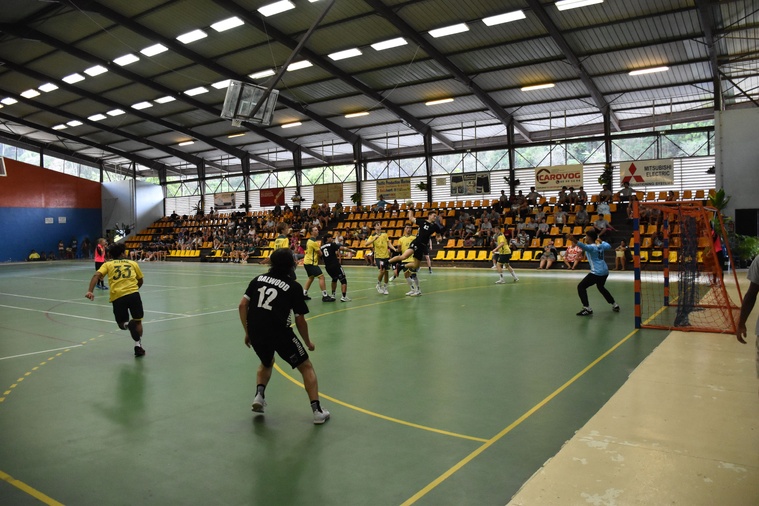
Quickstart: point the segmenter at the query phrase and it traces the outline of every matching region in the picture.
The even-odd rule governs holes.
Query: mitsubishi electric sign
[[[535,173],[536,187],[538,191],[545,190],[560,190],[563,186],[578,188],[583,186],[583,166],[580,164],[564,165],[555,166],[535,167]]]
[[[674,184],[674,160],[670,159],[665,159],[661,160],[643,160],[628,162],[620,162],[620,181],[623,185],[626,182],[633,186],[671,185]]]

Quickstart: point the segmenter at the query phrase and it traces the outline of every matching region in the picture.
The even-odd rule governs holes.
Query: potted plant
[[[716,209],[720,216],[722,214],[722,210],[726,208],[732,196],[728,196],[723,188],[721,188],[712,194],[710,194],[707,201],[710,206]],[[716,215],[711,219],[713,228],[717,233],[721,233],[720,220]]]
[[[610,188],[611,186],[613,174],[613,167],[610,163],[604,164],[604,169],[601,175],[598,180],[598,182],[601,186],[608,185]]]
[[[735,251],[739,257],[743,267],[748,267],[755,256],[759,255],[759,238],[752,236],[748,236],[736,234],[737,246]]]
[[[415,186],[421,191],[426,191],[428,187],[426,183],[427,182],[421,181]]]

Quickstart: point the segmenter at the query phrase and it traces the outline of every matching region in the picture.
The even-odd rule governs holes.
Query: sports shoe
[[[381,294],[382,294],[382,288],[380,284],[377,284],[376,287],[377,292]]]
[[[583,307],[583,308],[580,312],[576,313],[579,316],[588,316],[593,314],[593,313],[592,309],[590,309]]]
[[[494,283],[496,284],[505,284],[505,281],[503,279],[499,279],[499,280]]]
[[[135,320],[130,320],[127,325],[127,329],[129,330],[131,336],[134,341],[140,341],[141,337],[138,333],[136,329],[137,323]]]
[[[620,312],[620,306],[616,303],[614,303],[612,309],[615,312]]]
[[[496,265],[494,265],[490,268],[492,269],[496,269]]]
[[[328,295],[327,296],[323,296],[322,299],[323,302],[334,302],[337,300],[333,297]]]
[[[417,290],[410,294],[411,297],[417,297],[422,295],[422,292],[418,290]]]
[[[342,302],[350,302],[352,299],[346,296],[342,296],[340,300]]]
[[[309,294],[304,294],[304,300],[311,300],[313,299],[309,296],[307,295]]]
[[[393,282],[396,278],[394,274],[393,277],[392,275],[389,279],[389,282]]]
[[[264,407],[266,406],[266,402],[264,398],[261,394],[257,393],[252,404],[252,411],[258,413],[264,413]]]
[[[388,291],[387,287],[384,287],[381,293],[384,295],[389,295],[389,291]]]
[[[330,417],[330,412],[325,409],[322,408],[321,411],[313,411],[314,421],[313,423],[318,425],[323,423],[327,421]]]
[[[514,281],[515,283],[519,281],[519,278],[518,277],[514,277]]]
[[[136,346],[135,345],[134,350],[135,357],[141,357],[145,355],[146,353],[146,351],[140,346]]]

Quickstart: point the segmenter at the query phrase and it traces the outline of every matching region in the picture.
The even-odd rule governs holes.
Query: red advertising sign
[[[284,205],[285,203],[285,188],[277,188],[273,189],[260,189],[260,205],[263,207],[267,206]]]

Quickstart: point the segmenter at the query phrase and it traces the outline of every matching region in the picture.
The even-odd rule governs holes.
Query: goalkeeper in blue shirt
[[[620,308],[611,294],[604,286],[609,274],[608,266],[604,258],[604,252],[611,249],[611,244],[599,239],[596,230],[592,229],[587,231],[584,240],[577,243],[580,248],[584,251],[590,266],[590,272],[578,285],[578,294],[584,307],[576,314],[579,316],[588,316],[593,314],[593,310],[589,305],[587,290],[591,286],[596,285],[599,291],[608,303],[612,305],[613,312],[619,312]]]

